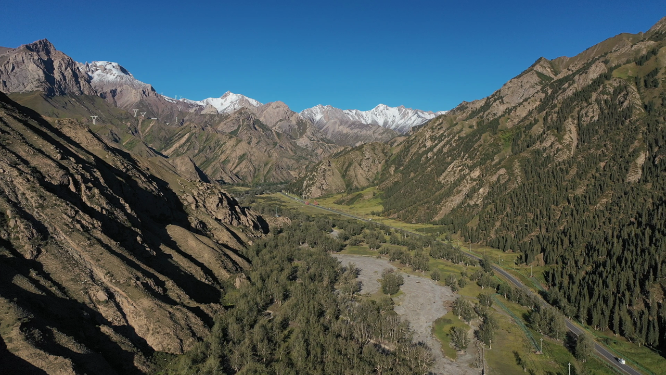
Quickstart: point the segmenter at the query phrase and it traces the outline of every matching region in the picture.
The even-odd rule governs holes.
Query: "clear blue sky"
[[[437,111],[450,109],[461,102],[483,98],[525,69],[541,56],[551,59],[563,55],[572,56],[603,40],[623,32],[635,33],[645,31],[666,14],[666,1],[481,1],[475,2],[455,1],[242,1],[158,1],[2,0],[2,20],[0,24],[0,46],[14,47],[44,38],[78,61],[108,60],[120,63],[142,81],[152,84],[159,93],[198,100],[208,97],[218,97],[228,90],[265,102],[281,100],[297,111],[319,104],[329,104],[339,108],[369,110],[379,103]]]

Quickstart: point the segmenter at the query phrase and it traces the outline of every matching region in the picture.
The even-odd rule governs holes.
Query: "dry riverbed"
[[[439,341],[433,336],[432,331],[433,321],[446,314],[447,310],[443,304],[447,301],[453,301],[456,297],[449,287],[439,285],[429,278],[403,274],[405,283],[400,290],[404,293],[395,299],[395,310],[401,317],[409,322],[411,328],[414,332],[414,341],[423,342],[432,350],[435,361],[432,370],[432,374],[451,374],[456,375],[479,374],[480,370],[469,367],[474,360],[475,354],[470,346],[466,354],[459,354],[457,361],[453,362],[444,356]],[[344,265],[354,263],[361,271],[358,279],[362,282],[361,294],[373,294],[380,290],[380,283],[381,273],[385,268],[397,269],[385,259],[365,256],[344,254],[333,254]]]

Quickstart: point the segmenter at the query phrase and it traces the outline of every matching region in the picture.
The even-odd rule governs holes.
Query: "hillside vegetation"
[[[550,287],[548,298],[568,315],[599,329],[609,329],[637,343],[663,349],[666,344],[666,315],[664,269],[666,208],[665,203],[666,180],[664,140],[666,132],[666,21],[662,20],[646,33],[636,35],[622,34],[601,43],[572,58],[541,59],[488,98],[460,105],[448,114],[432,120],[395,147],[378,176],[368,184],[377,185],[382,193],[383,215],[411,222],[428,222],[439,224],[471,241],[521,253],[520,262],[553,265],[545,276]]]

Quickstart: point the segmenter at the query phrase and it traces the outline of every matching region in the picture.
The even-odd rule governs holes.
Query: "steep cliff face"
[[[8,48],[0,52],[0,91],[6,92],[19,92],[42,91],[51,96],[56,95],[72,94],[76,95],[87,94],[91,95],[95,93],[91,85],[89,77],[79,70],[77,64],[70,57],[59,51],[47,40],[43,39],[14,49]]]
[[[55,120],[51,123],[0,94],[0,280],[0,308],[2,315],[0,356],[27,369],[57,373],[127,374],[148,372],[152,366],[148,359],[155,351],[181,353],[207,334],[214,315],[223,311],[220,303],[226,285],[232,285],[249,265],[239,252],[247,242],[268,230],[262,218],[243,208],[218,186],[178,176],[175,168],[161,157],[138,159],[108,145],[81,123],[70,119]]]
[[[200,169],[211,179],[228,183],[244,182],[248,183],[265,182],[291,182],[308,164],[321,158],[317,152],[320,148],[314,150],[299,146],[291,136],[271,128],[259,120],[255,114],[244,108],[231,114],[217,115],[208,123],[200,124],[187,122],[183,126],[172,128],[150,126],[151,121],[145,122],[140,126],[145,141],[152,145],[162,154],[171,158],[185,156],[191,158]],[[329,144],[321,146],[337,147]]]

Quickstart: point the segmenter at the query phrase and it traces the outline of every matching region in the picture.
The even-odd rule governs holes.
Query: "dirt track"
[[[459,353],[457,361],[453,362],[445,357],[442,352],[440,343],[432,334],[432,325],[435,320],[447,313],[444,302],[454,300],[457,296],[447,287],[439,285],[429,278],[403,274],[405,282],[401,289],[405,293],[395,300],[396,304],[395,310],[402,318],[407,320],[415,333],[414,340],[423,342],[431,348],[434,356],[435,362],[432,369],[432,374],[451,374],[456,375],[479,374],[481,370],[468,367],[470,363],[474,361],[473,349],[464,354]],[[354,263],[361,271],[358,279],[362,282],[362,293],[376,293],[380,287],[381,272],[387,268],[396,269],[386,260],[373,257],[342,254],[333,254],[344,265]]]

